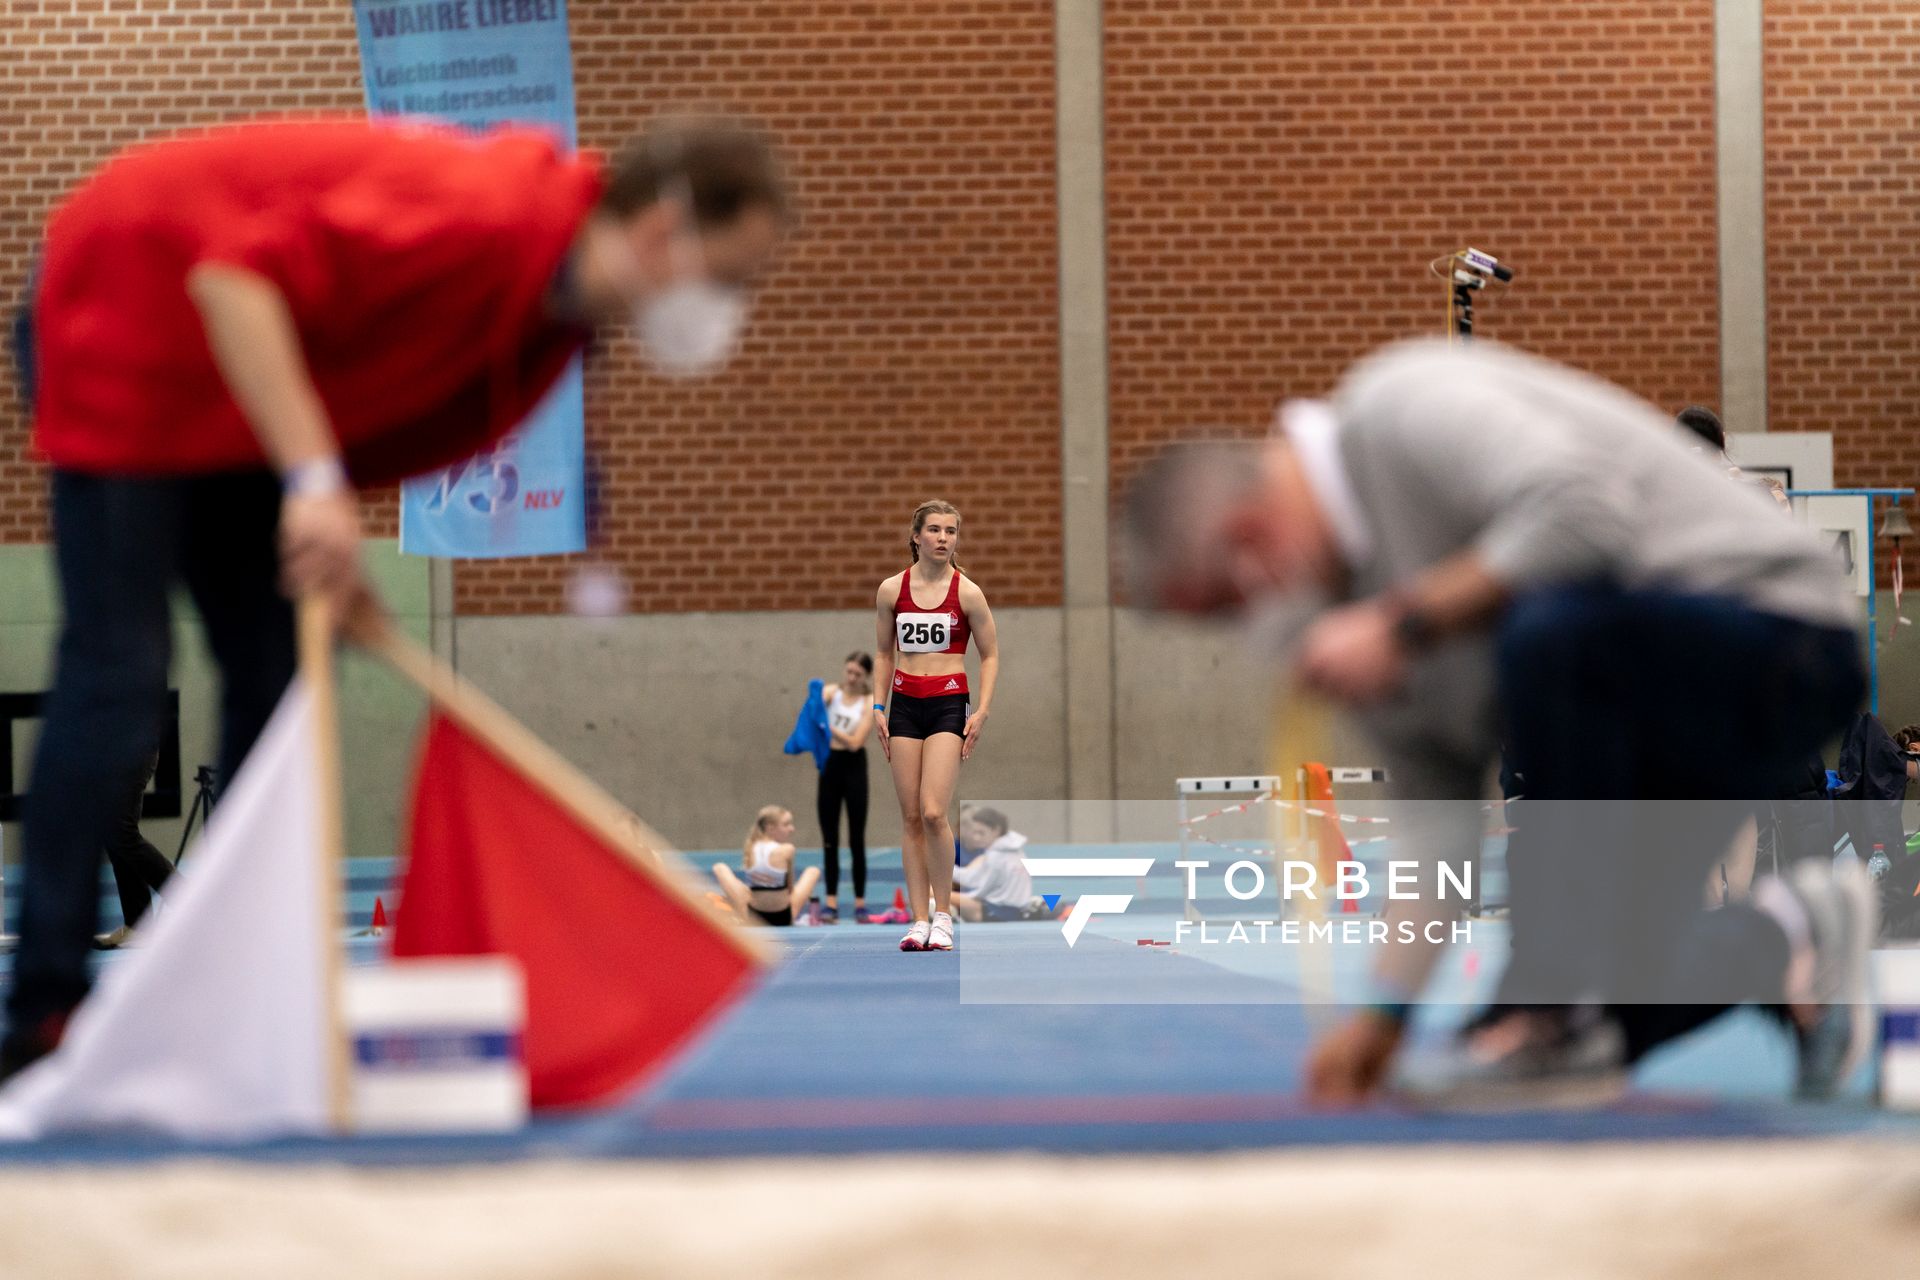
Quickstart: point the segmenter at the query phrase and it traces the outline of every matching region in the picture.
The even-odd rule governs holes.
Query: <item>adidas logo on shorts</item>
[[[956,679],[950,679],[942,692],[947,692],[956,691],[959,687]]]

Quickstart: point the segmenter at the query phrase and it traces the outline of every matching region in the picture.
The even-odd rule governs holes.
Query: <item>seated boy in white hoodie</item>
[[[1031,880],[1020,858],[1027,838],[1010,830],[1007,818],[995,809],[980,807],[961,819],[958,835],[963,846],[983,851],[964,865],[955,867],[953,909],[962,920],[973,922],[1042,919],[1049,915],[1043,902],[1034,896]]]

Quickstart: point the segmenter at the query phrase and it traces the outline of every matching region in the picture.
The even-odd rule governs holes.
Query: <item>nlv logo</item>
[[[1057,858],[1023,857],[1022,861],[1029,874],[1034,877],[1115,878],[1136,878],[1145,876],[1153,864],[1153,858]],[[1133,894],[1085,894],[1077,899],[1063,924],[1062,931],[1070,947],[1075,944],[1093,915],[1123,913],[1132,901]]]

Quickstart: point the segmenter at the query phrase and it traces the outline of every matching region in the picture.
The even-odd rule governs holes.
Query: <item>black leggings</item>
[[[823,871],[826,896],[837,897],[839,881],[839,811],[844,801],[848,819],[848,843],[851,855],[853,890],[856,898],[864,900],[866,889],[866,862],[865,833],[869,795],[867,760],[864,750],[847,751],[831,750],[819,777],[817,811],[823,842]]]

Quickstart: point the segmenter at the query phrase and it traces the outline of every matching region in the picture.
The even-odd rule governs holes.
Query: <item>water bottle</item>
[[[1884,844],[1876,843],[1873,847],[1873,853],[1867,864],[1867,869],[1871,877],[1876,880],[1882,878],[1890,868],[1890,861],[1885,851]]]

